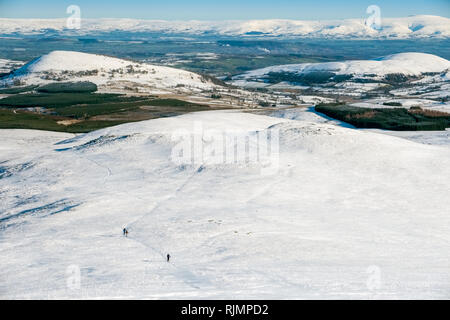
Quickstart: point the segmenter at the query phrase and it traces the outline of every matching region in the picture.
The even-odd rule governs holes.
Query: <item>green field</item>
[[[35,90],[31,93],[17,93],[24,92],[24,87],[20,90],[9,89],[11,93],[16,93],[0,100],[0,128],[10,128],[33,129],[79,133],[91,131],[106,127],[124,123],[177,115],[189,112],[209,110],[209,106],[191,103],[175,99],[159,99],[153,96],[128,96],[117,94],[100,94],[91,92],[95,89],[90,83],[62,84],[63,83],[36,88],[27,87],[27,90]]]
[[[0,129],[29,129],[53,131],[75,133],[83,133],[128,122],[131,121],[94,121],[88,120],[68,126],[58,124],[57,121],[65,119],[55,116],[43,115],[22,111],[17,111],[0,109]]]

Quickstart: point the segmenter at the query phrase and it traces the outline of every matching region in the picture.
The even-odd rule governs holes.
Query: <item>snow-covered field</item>
[[[22,62],[5,59],[0,59],[0,73],[7,73],[20,66],[24,64]]]
[[[428,15],[418,15],[400,18],[382,18],[380,31],[365,25],[365,17],[358,19],[320,21],[278,19],[238,21],[173,21],[151,20],[119,19],[81,19],[81,29],[77,30],[66,29],[66,19],[0,19],[0,34],[7,35],[18,35],[43,34],[47,32],[58,33],[64,35],[87,34],[117,31],[134,32],[157,32],[169,34],[189,34],[193,35],[212,34],[232,36],[261,36],[294,37],[345,38],[405,39],[410,38],[450,38],[450,18]]]
[[[437,145],[445,147],[450,148],[450,128],[445,131],[391,131],[375,129],[363,129],[366,131],[375,132],[392,136],[400,137],[408,140],[424,144],[431,145]]]
[[[350,104],[351,106],[355,106],[365,108],[404,108],[408,109],[412,107],[420,107],[423,109],[445,112],[450,113],[450,102],[444,102],[428,99],[413,99],[415,98],[407,99],[400,99],[380,98],[375,99],[368,99],[363,102],[359,102]],[[396,103],[401,105],[397,105],[399,106],[391,105]]]
[[[450,129],[443,131],[393,131],[377,129],[359,129],[357,130],[377,133],[392,136],[398,137],[419,143],[429,145],[435,145],[450,148]],[[331,118],[323,114],[316,112],[313,107],[301,107],[299,108],[282,109],[268,113],[269,116],[292,120],[331,124],[343,127],[357,129],[350,124]],[[371,103],[356,103],[351,106],[371,107],[389,107]],[[433,107],[429,109],[436,110]],[[425,107],[423,108],[427,109],[430,107]]]
[[[22,130],[0,130],[0,297],[5,298],[263,298],[319,299],[402,298],[450,298],[450,197],[450,151],[448,147],[426,145],[387,135],[341,127],[321,121],[310,115],[291,120],[239,112],[222,111],[197,113],[124,125],[77,136],[67,134]],[[178,165],[170,160],[175,142],[171,139],[174,133],[189,133],[200,124],[206,129],[242,131],[250,135],[270,129],[279,133],[279,170],[263,175],[258,164],[215,164]],[[122,227],[129,228],[129,237],[122,236]],[[167,252],[172,256],[170,264],[164,260]]]

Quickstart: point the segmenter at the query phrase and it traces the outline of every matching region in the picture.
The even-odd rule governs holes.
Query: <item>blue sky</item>
[[[429,14],[450,17],[450,0],[432,0],[428,1],[420,0],[373,0],[369,1],[361,0],[290,0],[246,0],[223,0],[219,1],[209,0],[158,0],[128,0],[124,1],[112,0],[67,0],[0,0],[0,17],[13,18],[67,18],[66,9],[71,4],[79,5],[83,18],[127,18],[150,19],[179,20],[188,20],[192,19],[205,20],[244,19],[268,19],[272,18],[314,20],[356,18],[366,17],[365,9],[372,4],[377,4],[381,9],[382,17],[402,17],[419,14]]]

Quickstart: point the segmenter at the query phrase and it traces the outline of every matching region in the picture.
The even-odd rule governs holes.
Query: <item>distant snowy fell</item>
[[[256,36],[327,38],[359,39],[363,38],[376,39],[440,38],[450,38],[450,19],[445,17],[426,15],[398,18],[390,18],[382,19],[382,24],[379,31],[365,25],[365,18],[355,19],[319,21],[285,20],[278,19],[266,20],[232,21],[175,21],[153,20],[119,19],[83,19],[80,30],[66,28],[66,19],[0,19],[0,35],[39,35],[48,34],[77,35],[98,34],[118,31],[125,32],[155,32],[167,34],[214,35],[255,37]]]
[[[315,63],[291,64],[287,65],[273,66],[261,69],[250,71],[234,78],[239,79],[245,79],[260,78],[272,73],[286,72],[300,74],[305,74],[315,72],[333,72],[339,75],[355,75],[360,76],[369,75],[370,77],[381,78],[389,74],[402,74],[408,76],[417,76],[426,73],[440,73],[450,68],[450,61],[435,55],[416,52],[407,52],[387,56],[371,60],[354,60],[337,62]]]

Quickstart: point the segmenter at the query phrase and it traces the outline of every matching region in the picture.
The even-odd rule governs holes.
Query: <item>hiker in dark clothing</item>
[[[128,233],[128,231],[125,227],[123,230],[123,235],[127,237]]]
[[[167,254],[167,262],[171,261],[170,260],[170,254]]]

